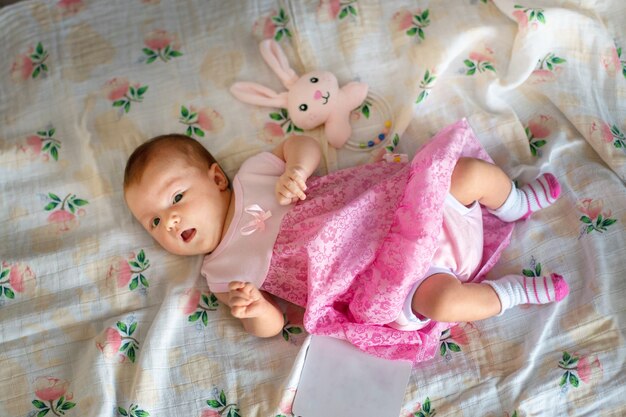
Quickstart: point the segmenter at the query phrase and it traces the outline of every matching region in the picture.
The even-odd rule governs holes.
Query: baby
[[[554,203],[561,191],[556,177],[547,173],[519,189],[498,166],[491,164],[465,119],[443,130],[407,164],[381,162],[349,168],[320,177],[312,176],[320,161],[321,151],[317,141],[308,136],[291,136],[271,151],[258,154],[245,161],[231,183],[218,163],[200,143],[186,136],[174,134],[156,137],[138,147],[129,158],[124,176],[124,196],[131,213],[164,249],[177,255],[205,255],[201,272],[212,290],[249,333],[266,338],[281,333],[285,318],[274,300],[275,296],[306,308],[304,326],[311,333],[340,337],[377,356],[398,359],[422,360],[433,356],[442,329],[436,324],[473,321],[493,317],[518,304],[542,304],[561,300],[570,292],[564,279],[556,274],[540,277],[508,275],[496,280],[473,282],[484,275],[496,261],[511,235],[512,223]]]

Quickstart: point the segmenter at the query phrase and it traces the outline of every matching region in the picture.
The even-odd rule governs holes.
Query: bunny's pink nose
[[[316,90],[314,94],[314,99],[317,100],[321,99],[322,97],[322,92],[318,90]]]

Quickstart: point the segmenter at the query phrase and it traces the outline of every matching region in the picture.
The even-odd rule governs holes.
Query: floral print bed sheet
[[[231,176],[246,157],[270,148],[297,128],[285,109],[260,109],[237,102],[227,90],[235,80],[250,80],[280,88],[256,49],[259,41],[270,37],[281,43],[296,70],[322,68],[334,71],[342,82],[360,79],[389,104],[395,124],[385,123],[375,141],[364,138],[364,146],[411,154],[437,130],[466,116],[493,159],[521,183],[551,170],[563,184],[563,196],[553,207],[518,225],[512,242],[491,276],[519,273],[534,277],[557,272],[568,279],[572,292],[562,304],[519,308],[487,321],[461,324],[442,333],[438,357],[413,369],[401,416],[626,416],[623,398],[624,368],[626,188],[626,6],[623,2],[470,0],[446,1],[378,1],[352,0],[223,2],[194,0],[132,0],[114,3],[94,0],[30,0],[0,9],[0,352],[0,416],[290,416],[307,338],[300,309],[284,304],[285,324],[281,336],[260,340],[246,336],[199,277],[200,258],[182,259],[166,254],[149,239],[124,208],[121,183],[124,163],[131,150],[149,137],[167,132],[185,133],[199,140],[219,158]],[[324,170],[365,162],[378,152],[325,149]],[[353,122],[364,122],[381,109],[369,102],[352,114]],[[322,132],[307,132],[323,141]]]

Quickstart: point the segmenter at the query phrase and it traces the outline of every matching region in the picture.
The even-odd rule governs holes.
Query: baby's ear
[[[230,91],[236,98],[243,102],[260,106],[268,107],[283,108],[287,108],[287,92],[278,93],[260,84],[249,82],[237,82],[231,86]]]
[[[214,162],[208,169],[210,178],[211,176],[221,191],[228,189],[229,185],[229,179],[221,168],[218,163]]]

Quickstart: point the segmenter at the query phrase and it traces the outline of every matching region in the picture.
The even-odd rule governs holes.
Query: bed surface
[[[256,81],[279,91],[279,81],[259,56],[258,42],[270,36],[279,41],[297,72],[320,68],[334,72],[342,84],[356,79],[370,84],[372,106],[354,113],[353,148],[336,151],[326,145],[322,129],[307,132],[325,145],[321,173],[369,161],[384,145],[411,155],[439,129],[466,116],[490,156],[521,184],[548,170],[562,183],[562,196],[555,205],[516,225],[512,241],[489,278],[511,273],[564,275],[572,291],[560,304],[514,308],[501,317],[459,325],[441,335],[440,355],[413,368],[401,416],[625,416],[626,236],[626,6],[622,1],[509,1],[503,0],[415,1],[268,1],[134,0],[111,2],[90,0],[26,1],[0,8],[0,317],[0,416],[38,416],[291,416],[291,406],[307,340],[300,309],[285,304],[286,325],[281,336],[269,339],[250,338],[211,293],[199,273],[201,258],[180,258],[163,252],[134,220],[124,205],[122,189],[123,168],[131,150],[150,137],[169,132],[192,134],[216,156],[231,177],[247,157],[278,144],[294,128],[285,112],[238,103],[227,90],[234,81]],[[383,144],[370,147],[387,120],[393,121]]]

